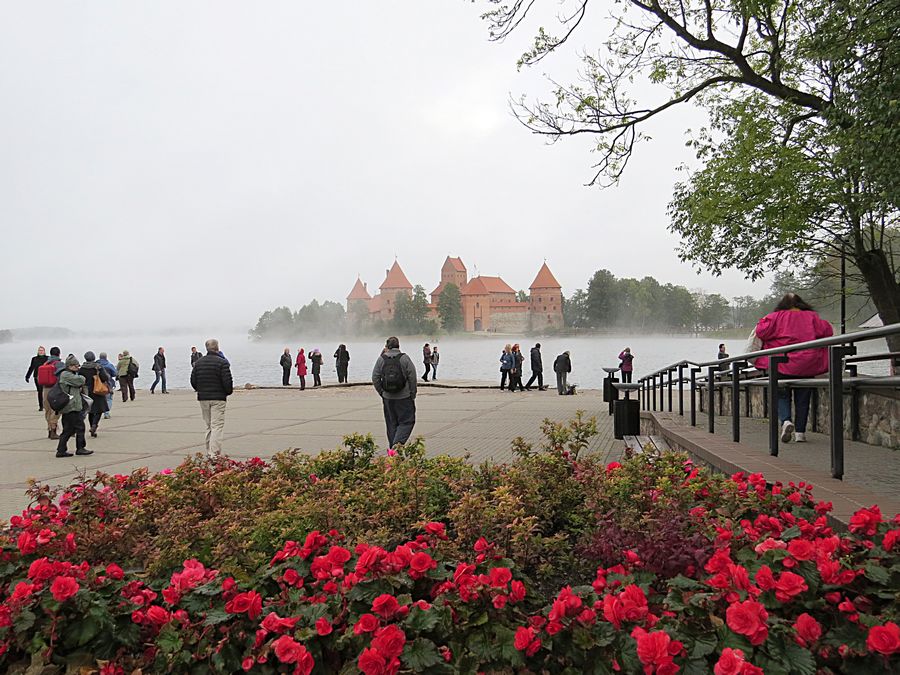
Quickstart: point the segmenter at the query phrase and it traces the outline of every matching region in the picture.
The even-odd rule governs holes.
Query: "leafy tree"
[[[616,277],[606,269],[596,271],[588,283],[586,302],[586,311],[591,327],[607,327],[613,325],[618,317],[619,304],[616,289]]]
[[[524,290],[519,290],[516,294],[516,301],[519,302],[528,302],[528,296]]]
[[[567,327],[583,328],[590,326],[587,311],[587,293],[581,289],[577,289],[570,298],[563,297],[562,308],[564,324]]]
[[[460,288],[452,283],[448,283],[443,289],[438,298],[437,309],[442,328],[450,333],[457,332],[463,329],[463,315]]]
[[[265,311],[260,317],[255,327],[249,331],[250,338],[256,340],[283,338],[288,338],[295,335],[295,328],[294,317],[290,309],[286,305],[269,311]]]
[[[399,291],[396,296],[394,318],[394,329],[397,333],[410,335],[415,334],[426,334],[434,331],[435,324],[429,317],[430,310],[424,288],[420,285],[416,285],[411,296]]]
[[[722,296],[718,294],[710,294],[703,297],[699,303],[699,322],[701,326],[707,329],[717,330],[723,327],[731,317],[730,306],[726,299]]]

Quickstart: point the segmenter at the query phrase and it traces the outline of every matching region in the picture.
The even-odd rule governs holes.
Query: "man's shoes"
[[[547,387],[540,387],[539,386],[538,391],[546,391],[547,389]]]
[[[170,393],[166,390],[162,391],[162,394],[166,394]]]
[[[785,420],[782,426],[780,435],[781,441],[786,443],[791,441],[794,433],[795,427],[794,423],[790,420]]]
[[[39,407],[38,410],[39,411],[44,411],[44,408],[43,407]]]
[[[93,451],[87,449],[87,448],[83,448],[79,450],[77,450],[75,454],[81,456],[85,456],[94,454]]]
[[[806,442],[805,432],[796,432],[794,435],[794,442],[800,443],[802,442]]]
[[[73,456],[73,454],[67,451],[65,451],[61,453],[57,452],[55,456],[58,458],[71,457]]]
[[[155,394],[154,390],[152,389],[151,388],[150,393],[151,395]]]
[[[90,429],[90,435],[92,438],[96,438],[97,436],[96,428],[94,427]]]

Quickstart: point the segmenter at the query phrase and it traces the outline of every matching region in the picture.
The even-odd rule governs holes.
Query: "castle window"
[[[480,303],[476,302],[476,308],[479,308],[480,307]]]
[[[553,311],[556,311],[556,306],[554,306],[552,307]]]
[[[547,307],[545,305],[544,307],[544,311],[547,311]]]

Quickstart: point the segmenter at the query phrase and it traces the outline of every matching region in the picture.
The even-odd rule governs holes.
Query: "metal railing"
[[[749,366],[757,357],[770,357],[766,380],[751,380],[767,388],[763,399],[764,413],[769,419],[769,451],[772,456],[779,456],[779,422],[777,413],[779,380],[778,365],[789,362],[791,353],[812,348],[827,348],[829,365],[827,385],[830,409],[831,474],[835,479],[842,479],[844,472],[844,370],[848,370],[854,379],[850,384],[852,394],[860,384],[875,384],[880,380],[892,386],[900,386],[900,378],[887,377],[857,378],[856,364],[864,361],[887,360],[896,366],[900,355],[896,352],[857,357],[855,344],[900,334],[900,323],[885,326],[702,362],[682,360],[638,378],[640,403],[645,410],[657,411],[657,394],[659,394],[659,410],[663,411],[667,402],[669,412],[673,412],[673,388],[677,383],[678,397],[678,414],[684,416],[684,385],[689,384],[690,407],[690,426],[696,426],[697,396],[705,385],[707,398],[708,432],[715,433],[715,399],[717,390],[731,388],[732,440],[740,442],[740,393],[742,385],[748,387],[752,381],[741,377],[742,373],[757,372]],[[858,410],[854,409],[857,400],[854,395],[851,399],[851,422],[854,439],[858,439]],[[809,387],[813,384],[807,378],[792,385]],[[749,413],[750,392],[747,388],[745,407]],[[789,381],[781,386],[791,386]]]

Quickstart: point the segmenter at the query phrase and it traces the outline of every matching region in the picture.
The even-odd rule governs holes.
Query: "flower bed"
[[[594,429],[580,417],[568,425],[546,424],[547,441],[537,450],[517,441],[515,463],[476,467],[448,458],[426,458],[418,445],[389,458],[376,456],[370,439],[350,437],[346,449],[311,458],[288,452],[268,462],[192,459],[164,474],[99,475],[57,493],[35,486],[35,504],[0,533],[0,667],[6,672],[168,672],[337,673],[454,672],[689,673],[895,673],[900,667],[900,518],[887,521],[875,506],[855,514],[848,533],[834,533],[825,519],[831,505],[814,501],[810,485],[768,486],[761,475],[723,477],[692,465],[684,454],[643,455],[608,465],[580,453]]]

